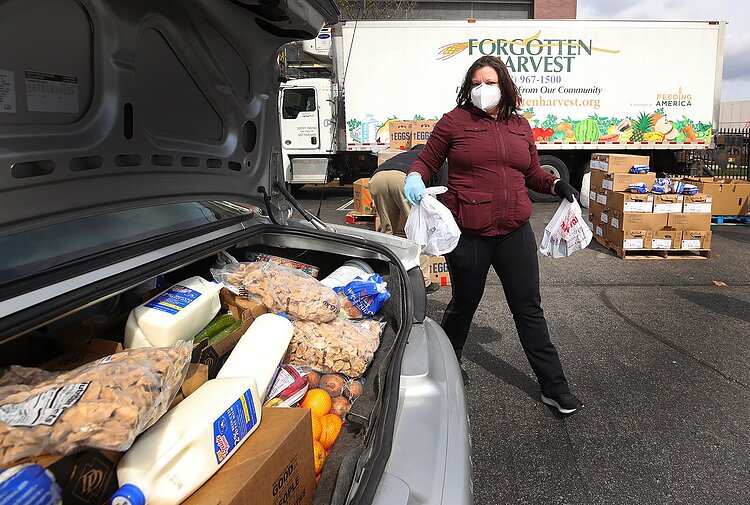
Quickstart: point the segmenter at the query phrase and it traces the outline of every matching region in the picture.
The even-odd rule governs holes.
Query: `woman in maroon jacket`
[[[523,348],[540,385],[542,401],[569,415],[584,405],[570,392],[555,346],[551,342],[541,306],[536,242],[529,220],[532,208],[526,188],[540,192],[560,195],[572,202],[576,192],[569,184],[542,170],[530,126],[517,112],[520,95],[505,65],[495,56],[480,57],[468,70],[457,97],[458,106],[440,119],[423,151],[411,166],[405,183],[404,192],[411,204],[418,204],[424,194],[424,182],[434,175],[447,158],[448,164],[448,192],[443,195],[443,202],[452,212],[462,232],[457,248],[446,256],[452,283],[452,298],[444,314],[442,325],[460,359],[473,317],[482,297],[489,268],[493,267],[501,281]]]

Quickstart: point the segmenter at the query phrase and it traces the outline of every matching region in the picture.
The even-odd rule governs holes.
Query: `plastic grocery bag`
[[[85,448],[121,451],[129,449],[136,437],[157,421],[167,410],[183,382],[191,359],[192,341],[180,341],[170,347],[129,349],[65,372],[50,372],[36,368],[14,366],[0,372],[0,467],[25,457],[49,454],[69,454]]]
[[[246,298],[256,298],[272,312],[283,312],[295,318],[320,322],[330,321],[337,317],[340,308],[338,295],[331,289],[303,271],[274,263],[261,261],[248,263],[230,263],[220,270],[212,269],[211,273],[216,281],[221,283],[232,292]]]
[[[387,284],[379,274],[373,274],[365,279],[358,277],[344,286],[332,288],[338,294],[342,310],[344,316],[350,319],[357,319],[374,316],[379,311],[383,304],[390,297],[390,293],[387,288]]]
[[[542,254],[555,258],[569,257],[573,252],[587,248],[592,238],[592,232],[583,220],[580,206],[576,200],[572,204],[564,198],[557,211],[545,229],[543,238],[539,250]]]
[[[434,196],[446,192],[447,188],[443,186],[426,188],[426,193],[420,204],[412,207],[405,226],[405,232],[408,238],[421,246],[423,254],[438,256],[452,251],[458,243],[460,236],[460,230],[450,210],[437,200]]]
[[[352,321],[336,317],[332,322],[318,323],[310,321],[294,321],[294,334],[283,362],[289,364],[307,366],[324,373],[335,372],[357,379],[365,372],[380,344],[380,336],[384,326],[381,322],[371,319]]]

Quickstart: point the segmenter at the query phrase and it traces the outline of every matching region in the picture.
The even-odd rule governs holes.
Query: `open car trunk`
[[[349,259],[362,258],[386,281],[391,295],[379,313],[386,323],[381,335],[380,345],[364,376],[363,394],[353,403],[343,428],[326,462],[314,495],[314,504],[344,503],[358,492],[371,496],[390,451],[390,440],[399,387],[400,361],[408,331],[411,325],[411,308],[405,293],[408,279],[403,267],[393,253],[379,245],[355,238],[307,230],[302,227],[282,227],[259,225],[246,230],[241,237],[212,251],[204,251],[200,258],[182,259],[192,256],[186,252],[168,264],[162,260],[156,271],[144,265],[137,278],[124,279],[119,286],[112,285],[95,300],[90,293],[81,299],[80,308],[59,319],[0,345],[0,364],[6,366],[12,364],[33,366],[55,357],[60,351],[59,342],[74,334],[78,338],[90,331],[90,336],[122,342],[126,318],[131,309],[143,301],[142,282],[156,275],[163,275],[163,289],[195,275],[209,279],[219,251],[223,249],[237,258],[243,258],[246,252],[262,252],[314,265],[321,269],[317,279],[322,279]]]

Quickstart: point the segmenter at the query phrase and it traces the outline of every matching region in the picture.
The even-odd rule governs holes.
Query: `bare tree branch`
[[[407,15],[409,11],[415,8],[418,2],[414,0],[337,0],[340,11],[342,20],[371,20],[394,19],[404,19]]]

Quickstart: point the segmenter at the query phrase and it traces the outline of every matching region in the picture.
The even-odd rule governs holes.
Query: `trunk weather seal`
[[[144,250],[153,250],[174,243],[192,239],[208,233],[239,224],[252,219],[254,214],[245,214],[231,217],[184,230],[180,230],[138,241],[121,247],[114,251],[110,250],[103,251],[77,258],[68,262],[20,279],[11,281],[2,287],[2,294],[0,300],[6,300],[34,290],[49,285],[108,266],[112,264],[136,257],[142,254]]]

